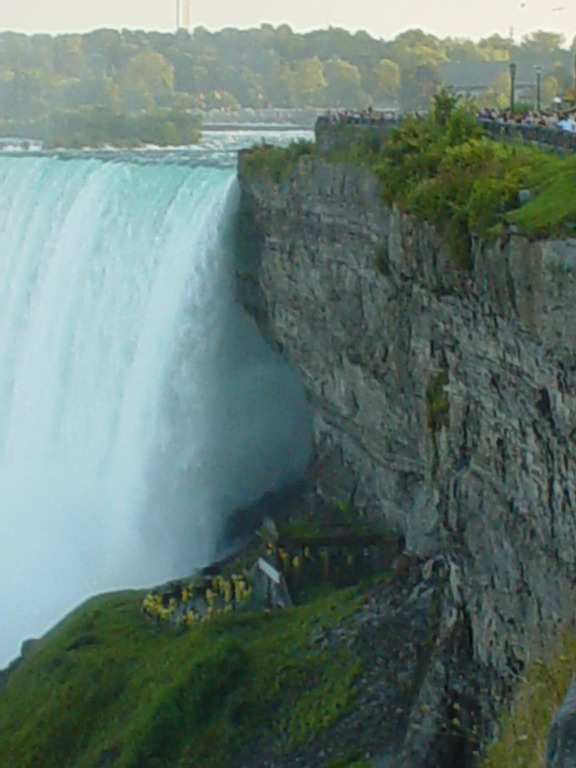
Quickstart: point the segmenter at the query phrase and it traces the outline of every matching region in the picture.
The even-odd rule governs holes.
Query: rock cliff
[[[576,485],[576,241],[530,242],[514,233],[495,244],[472,242],[472,268],[464,271],[454,264],[446,244],[434,229],[382,204],[378,180],[367,172],[313,158],[302,158],[292,176],[280,183],[247,175],[240,160],[241,205],[237,284],[238,299],[254,316],[268,340],[286,355],[299,372],[313,408],[315,459],[311,475],[315,492],[327,500],[348,501],[368,516],[384,518],[405,537],[407,553],[421,559],[442,558],[448,575],[439,634],[413,708],[419,712],[405,754],[420,756],[407,766],[472,765],[472,752],[449,758],[436,746],[440,716],[467,732],[468,741],[484,744],[491,734],[493,718],[539,644],[546,645],[573,616],[576,549],[575,497]]]

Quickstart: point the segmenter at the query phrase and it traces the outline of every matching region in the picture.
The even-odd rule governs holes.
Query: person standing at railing
[[[566,132],[572,133],[576,133],[576,122],[572,115],[564,115],[562,119],[558,123],[558,128]]]

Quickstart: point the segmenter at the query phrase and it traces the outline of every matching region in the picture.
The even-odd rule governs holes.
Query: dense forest
[[[31,134],[50,143],[97,144],[107,139],[127,144],[141,140],[160,144],[189,143],[198,137],[198,121],[193,112],[217,108],[234,110],[240,107],[375,107],[396,104],[407,110],[424,109],[442,84],[472,89],[480,105],[505,105],[509,91],[508,62],[517,62],[519,83],[533,83],[535,66],[542,66],[543,104],[550,103],[554,96],[565,96],[574,84],[573,60],[576,40],[568,47],[561,35],[537,30],[519,43],[497,35],[475,42],[465,39],[439,38],[416,29],[404,32],[391,41],[376,40],[365,32],[352,33],[336,27],[297,35],[288,25],[247,30],[227,29],[212,33],[199,26],[191,34],[181,29],[177,34],[104,29],[85,34],[27,36],[10,32],[0,34],[0,134]]]

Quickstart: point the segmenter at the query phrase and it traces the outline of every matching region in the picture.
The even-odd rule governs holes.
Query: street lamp
[[[517,70],[517,65],[513,62],[509,63],[510,79],[510,109],[512,116],[514,116],[515,108],[515,82]]]
[[[541,111],[541,84],[542,70],[542,66],[538,65],[535,66],[536,76],[536,94],[537,112],[540,113]]]

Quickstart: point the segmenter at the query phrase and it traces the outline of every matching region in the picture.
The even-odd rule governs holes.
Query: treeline
[[[423,109],[441,85],[473,85],[478,81],[489,87],[480,94],[481,102],[504,106],[508,92],[507,62],[516,61],[520,78],[534,80],[534,66],[542,66],[543,102],[566,93],[573,84],[572,62],[575,42],[568,49],[561,35],[540,30],[524,38],[520,44],[496,34],[478,42],[451,38],[441,39],[418,30],[408,30],[389,42],[373,38],[365,32],[350,33],[338,27],[296,35],[287,24],[276,28],[266,24],[255,30],[224,29],[213,34],[202,28],[170,34],[155,32],[100,30],[85,34],[27,36],[8,32],[0,34],[0,120],[16,121],[12,124],[44,125],[45,131],[60,129],[67,118],[80,127],[89,107],[113,116],[146,113],[160,119],[166,110],[182,113],[213,108],[264,107],[347,107],[386,106],[396,103],[406,110]],[[453,82],[459,78],[470,82]]]
[[[24,136],[42,140],[46,147],[61,147],[74,148],[112,146],[129,148],[149,144],[160,146],[177,146],[197,143],[201,136],[201,117],[195,114],[173,109],[130,112],[120,111],[116,108],[99,105],[94,106],[84,105],[76,109],[57,108],[33,119],[6,119],[0,121],[0,136]]]

